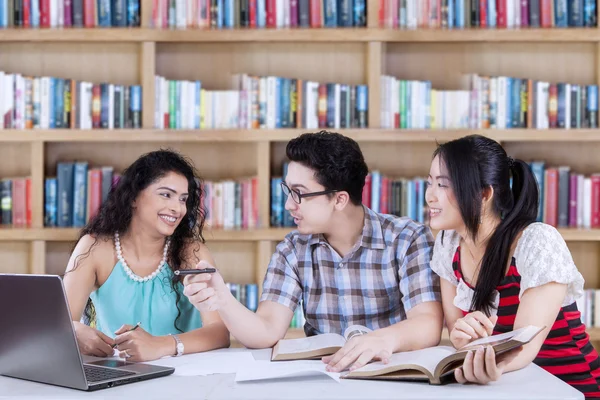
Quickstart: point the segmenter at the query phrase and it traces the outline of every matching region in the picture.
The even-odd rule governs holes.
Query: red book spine
[[[321,14],[322,0],[310,0],[309,4],[310,6],[310,26],[313,28],[318,28],[322,27],[322,18]],[[269,1],[275,1],[273,0],[266,0]],[[380,16],[381,19],[381,13]]]
[[[96,21],[95,14],[95,1],[93,0],[84,0],[84,26],[87,28],[91,28],[95,27],[96,23],[94,22]],[[49,0],[40,0],[43,1],[51,1]]]
[[[23,0],[23,15],[22,26],[26,28],[31,26],[30,25],[31,3],[31,1],[37,1],[35,0]]]
[[[50,0],[38,0],[40,1],[39,5],[40,11],[40,27],[45,28],[49,28],[50,26]]]
[[[266,0],[266,20],[267,18],[266,24],[268,28],[276,28],[276,0]]]
[[[591,175],[591,190],[592,194],[591,205],[591,228],[600,228],[600,175]]]
[[[260,227],[261,224],[259,218],[259,214],[258,207],[259,209],[258,190],[258,179],[259,178],[255,177],[252,180],[252,208],[254,219],[254,227]]]
[[[507,28],[507,17],[506,12],[507,4],[507,0],[497,0],[496,9],[497,7],[497,27],[500,28]]]
[[[24,226],[26,223],[26,184],[25,179],[21,178],[17,178],[12,180],[12,224],[16,226]]]
[[[257,19],[256,15],[257,11],[257,1],[255,0],[249,0],[249,23],[251,28],[256,28],[257,24]],[[297,0],[296,0],[296,4],[297,2]]]
[[[385,214],[389,213],[389,196],[390,198],[389,191],[390,181],[388,177],[382,176],[381,179],[381,185],[380,208],[380,213]]]
[[[487,5],[488,1],[486,0],[479,0],[480,10],[480,27],[483,28],[487,27]]]
[[[556,228],[558,224],[558,170],[555,168],[548,168],[545,172],[545,199],[544,222]]]
[[[552,15],[552,0],[540,0],[540,20],[542,28],[550,28],[553,26]]]
[[[31,178],[27,178],[26,181],[26,222],[27,226],[31,226],[32,224],[32,183]]]

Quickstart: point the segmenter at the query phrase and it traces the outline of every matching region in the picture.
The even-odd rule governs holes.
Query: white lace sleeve
[[[455,252],[459,243],[459,235],[452,231],[445,231],[443,243],[442,242],[442,230],[437,235],[434,246],[432,259],[430,265],[433,271],[440,277],[445,279],[454,285],[458,285],[458,281],[453,272],[452,263]]]
[[[525,229],[515,251],[516,268],[521,276],[521,286],[519,299],[528,288],[540,286],[552,282],[567,284],[567,293],[563,302],[562,307],[572,303],[583,294],[584,278],[577,269],[567,245],[559,232],[552,226],[541,223],[534,223]]]

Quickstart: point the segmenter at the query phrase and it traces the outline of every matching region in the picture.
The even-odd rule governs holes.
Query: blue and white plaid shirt
[[[277,247],[272,257],[264,280],[261,301],[273,301],[295,310],[298,304],[302,300],[306,322],[304,329],[307,336],[323,333],[343,333],[348,326],[358,324],[374,329],[384,328],[406,319],[406,312],[420,303],[431,301],[441,301],[439,277],[429,267],[434,242],[430,229],[405,217],[379,214],[365,207],[365,222],[361,238],[350,252],[343,258],[329,245],[322,235],[303,235],[295,231],[289,233]]]

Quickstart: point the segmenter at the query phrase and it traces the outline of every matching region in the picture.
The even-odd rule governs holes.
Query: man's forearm
[[[268,320],[253,312],[244,306],[232,296],[228,296],[225,301],[224,305],[219,309],[219,315],[231,334],[247,348],[266,348],[274,346],[277,342],[285,334],[285,330],[282,335],[276,327],[272,327]]]
[[[377,335],[381,335],[389,344],[394,353],[402,351],[408,351],[421,349],[438,345],[441,338],[442,322],[435,313],[424,313],[417,316],[405,320],[388,327],[372,332]]]

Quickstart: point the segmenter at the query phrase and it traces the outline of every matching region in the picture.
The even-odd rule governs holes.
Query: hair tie
[[[509,156],[507,156],[508,167],[511,168],[513,168],[515,164],[515,162],[513,158]]]

